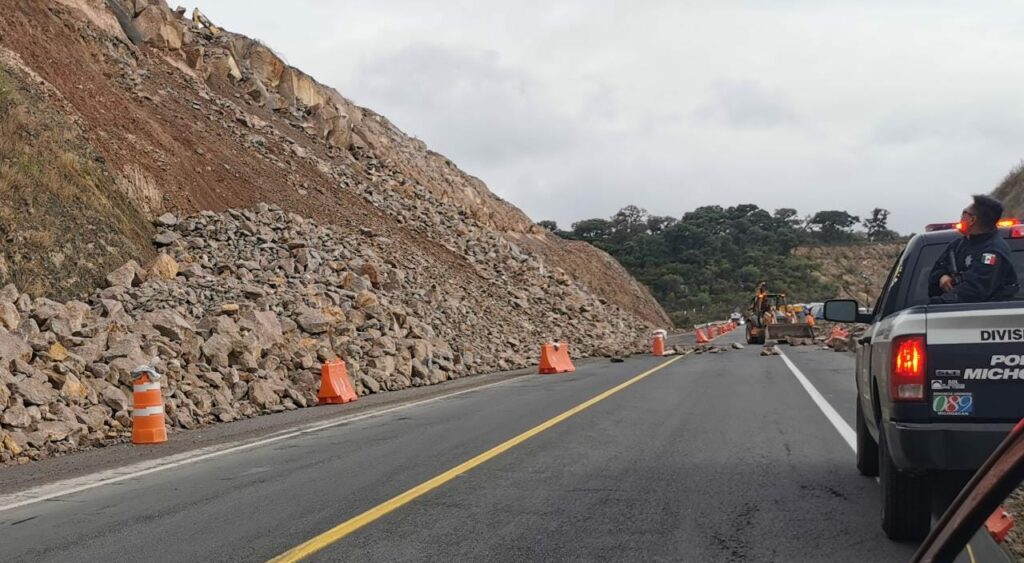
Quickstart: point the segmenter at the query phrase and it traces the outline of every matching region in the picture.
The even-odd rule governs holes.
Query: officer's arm
[[[984,302],[990,300],[1000,282],[1000,272],[1006,260],[1003,256],[993,253],[987,253],[975,258],[967,270],[962,274],[960,283],[957,284],[951,292],[931,299],[935,303],[971,303]]]
[[[929,275],[929,289],[928,291],[929,297],[936,297],[944,294],[939,284],[942,276],[946,275],[953,271],[952,265],[950,265],[948,259],[953,243],[950,243],[943,251],[938,259],[935,263]]]

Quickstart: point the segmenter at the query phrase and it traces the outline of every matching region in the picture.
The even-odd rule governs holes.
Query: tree
[[[636,235],[647,231],[647,224],[648,214],[646,210],[633,205],[629,205],[619,210],[611,219],[611,224],[615,234],[622,235]]]
[[[773,213],[773,218],[781,224],[796,228],[802,223],[797,210],[792,208],[778,208]]]
[[[876,208],[872,210],[872,216],[864,220],[863,224],[867,232],[868,239],[872,241],[885,241],[894,239],[899,235],[894,231],[887,228],[887,221],[890,214],[888,210],[880,208]]]
[[[677,222],[675,218],[668,216],[656,216],[652,215],[647,218],[647,230],[651,233],[662,233],[665,229],[669,228]]]
[[[551,220],[544,220],[537,222],[537,225],[553,233],[558,232],[558,227],[556,222]]]
[[[571,233],[575,239],[591,242],[601,241],[606,239],[612,233],[612,225],[610,221],[603,219],[596,218],[594,219],[587,219],[572,224],[572,229]]]
[[[860,218],[845,211],[837,210],[829,210],[825,211],[820,211],[813,215],[809,222],[818,234],[819,241],[831,243],[836,242],[844,242],[849,241],[852,237],[852,227],[860,222]]]
[[[750,203],[730,207],[706,206],[687,212],[679,219],[651,215],[637,206],[627,206],[608,219],[587,219],[574,223],[570,232],[558,231],[559,236],[588,241],[611,254],[639,281],[647,286],[677,324],[682,325],[724,317],[749,301],[758,282],[766,280],[773,291],[786,292],[807,302],[834,296],[834,287],[817,276],[813,265],[805,258],[795,256],[792,250],[801,240],[804,223],[795,209],[782,209],[770,212]],[[852,222],[826,214],[819,218],[825,220],[819,227],[850,230],[859,220],[854,217]]]

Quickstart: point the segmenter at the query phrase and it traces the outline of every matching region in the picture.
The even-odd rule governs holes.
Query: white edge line
[[[801,384],[822,412],[835,428],[853,451],[856,453],[856,435],[854,431],[813,385],[795,364],[788,358],[784,352],[780,349],[780,356],[786,365]]]
[[[345,417],[323,423],[316,423],[250,442],[238,441],[192,450],[161,458],[146,461],[120,468],[112,469],[27,489],[16,493],[0,496],[0,512],[11,510],[55,498],[107,485],[237,452],[262,446],[301,435],[394,412],[517,381],[520,377],[513,377],[506,380],[430,398],[398,405],[388,408]]]

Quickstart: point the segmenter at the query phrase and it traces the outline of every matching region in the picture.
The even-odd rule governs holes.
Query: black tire
[[[879,473],[879,448],[877,442],[872,438],[866,425],[859,397],[858,397],[856,411],[856,429],[857,443],[856,462],[859,473],[864,476],[871,477],[876,477]]]
[[[756,343],[752,336],[752,328],[750,324],[747,324],[745,331],[746,341],[747,345]]]
[[[881,521],[883,530],[889,539],[900,541],[916,541],[924,539],[930,530],[931,520],[931,492],[927,474],[916,475],[901,471],[895,466],[888,449],[884,431],[879,430],[879,473],[881,493]]]

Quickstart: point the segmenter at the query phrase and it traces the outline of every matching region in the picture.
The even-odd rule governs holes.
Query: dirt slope
[[[814,261],[818,266],[817,274],[830,283],[836,284],[838,289],[836,297],[855,299],[862,304],[870,306],[879,295],[893,262],[903,248],[904,243],[888,243],[884,244],[864,244],[860,245],[804,247],[797,249],[796,253]]]
[[[0,283],[34,276],[26,291],[68,297],[97,284],[112,263],[131,253],[144,258],[149,249],[139,242],[152,232],[145,220],[166,211],[190,212],[252,206],[263,201],[357,234],[363,228],[385,233],[410,252],[428,256],[448,275],[479,279],[465,253],[465,228],[486,229],[529,250],[550,268],[559,268],[603,299],[652,324],[667,325],[667,317],[650,295],[605,254],[591,247],[575,247],[541,231],[517,208],[490,193],[482,182],[462,172],[452,162],[405,135],[383,117],[349,102],[339,94],[279,60],[270,49],[241,35],[226,33],[216,36],[172,12],[161,2],[141,0],[12,0],[0,15],[0,40],[8,73],[51,93],[45,101],[80,129],[80,152],[104,180],[93,189],[109,209],[126,200],[131,203],[114,225],[89,218],[84,201],[68,205],[68,213],[81,216],[81,224],[103,224],[102,231],[117,241],[108,261],[91,260],[88,269],[93,275],[59,276],[57,261],[42,269],[45,275],[28,274],[23,260],[0,271]],[[77,243],[60,243],[67,252],[78,253]],[[61,220],[46,230],[55,233],[68,224]],[[131,25],[124,28],[116,18],[118,9]],[[16,58],[25,63],[21,73],[9,61]],[[7,229],[22,230],[8,218]]]

